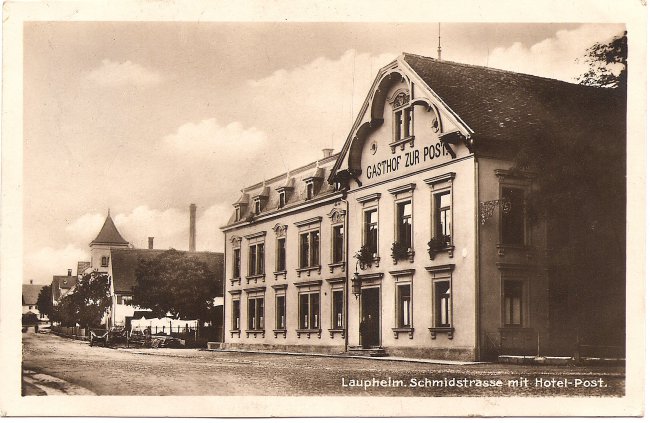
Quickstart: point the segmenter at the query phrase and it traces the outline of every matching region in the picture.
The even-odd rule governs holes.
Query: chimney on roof
[[[192,252],[196,251],[196,204],[190,204],[190,230],[189,247],[189,251]]]
[[[154,241],[154,237],[148,237],[148,249],[153,249]]]
[[[67,276],[72,276],[72,269],[67,269]]]
[[[438,59],[439,61],[442,60],[441,57],[441,50],[442,52],[441,45],[441,39],[440,22],[438,26],[439,31],[438,42],[438,47],[437,51],[438,55]]]
[[[323,154],[323,158],[326,158],[332,156],[334,149],[330,148],[324,148],[326,149],[322,149]]]

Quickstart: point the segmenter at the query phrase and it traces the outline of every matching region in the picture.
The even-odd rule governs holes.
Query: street
[[[186,349],[115,349],[89,346],[87,342],[62,338],[52,334],[23,334],[23,395],[155,395],[285,395],[289,396],[312,395],[433,396],[619,396],[624,394],[625,379],[623,367],[578,367],[483,364],[453,365],[352,358],[233,352],[222,352]]]

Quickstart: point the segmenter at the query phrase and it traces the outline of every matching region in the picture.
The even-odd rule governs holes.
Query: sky
[[[437,57],[438,23],[302,23],[288,22],[254,23],[130,22],[27,22],[24,27],[24,95],[23,146],[24,282],[48,284],[54,275],[65,274],[68,268],[75,269],[77,261],[89,260],[89,245],[103,224],[108,209],[122,235],[136,248],[147,248],[147,238],[153,235],[156,248],[188,249],[189,203],[197,204],[197,250],[223,251],[223,236],[219,228],[227,222],[240,189],[320,158],[322,148],[340,149],[378,70],[404,52]],[[606,42],[626,29],[619,24],[484,24],[442,23],[440,30],[443,60],[486,66],[574,82],[587,66],[578,59],[595,42]]]

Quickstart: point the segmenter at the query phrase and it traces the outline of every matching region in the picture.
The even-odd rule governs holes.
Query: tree
[[[36,305],[40,313],[51,317],[53,307],[52,298],[51,286],[47,285],[41,289],[38,296]]]
[[[170,314],[176,318],[185,319],[196,319],[202,321],[210,320],[214,299],[218,294],[216,275],[211,271],[206,263],[199,258],[171,249],[151,258],[141,258],[136,269],[136,280],[137,284],[134,288],[131,304],[143,308],[149,309],[159,318]]]
[[[74,288],[72,292],[62,298],[58,305],[54,307],[52,320],[60,322],[64,326],[73,326],[78,324],[82,327],[90,327],[99,326],[103,318],[111,305],[110,282],[107,273],[93,272],[83,276]]]
[[[580,75],[577,79],[580,84],[594,86],[625,89],[627,85],[627,30],[621,35],[616,35],[608,44],[598,43],[586,50],[585,57],[580,59],[576,59],[577,63],[583,61],[590,67],[584,74]]]

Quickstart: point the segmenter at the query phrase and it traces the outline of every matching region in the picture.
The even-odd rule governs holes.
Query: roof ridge
[[[103,225],[98,234],[95,238],[90,244],[90,246],[97,244],[107,244],[126,245],[130,244],[122,236],[119,232],[114,223],[110,215],[110,208],[107,215],[107,216]]]

